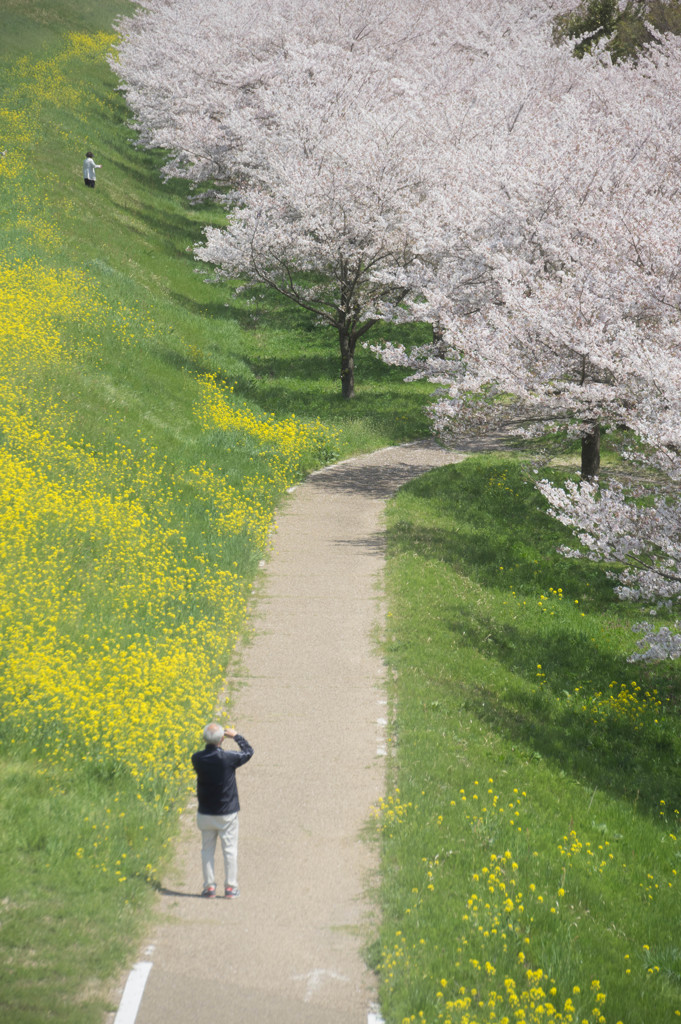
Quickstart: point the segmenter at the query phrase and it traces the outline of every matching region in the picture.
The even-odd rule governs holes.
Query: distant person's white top
[[[84,160],[83,167],[83,178],[89,180],[96,180],[95,168],[100,168],[102,165],[97,165],[92,157],[88,157]]]

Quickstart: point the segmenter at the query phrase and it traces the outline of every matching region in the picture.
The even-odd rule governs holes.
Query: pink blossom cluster
[[[602,49],[579,60],[553,37],[554,18],[575,6],[572,0],[281,0],[139,0],[136,16],[123,20],[116,65],[143,144],[168,150],[165,172],[217,190],[228,212],[223,227],[209,227],[195,255],[221,275],[266,284],[308,309],[338,333],[343,394],[353,395],[355,345],[380,321],[432,323],[433,341],[409,350],[384,344],[373,347],[382,358],[438,385],[431,412],[435,430],[449,439],[504,425],[532,435],[563,429],[588,441],[609,427],[626,427],[666,481],[678,481],[681,422],[681,39],[661,37],[634,63],[614,65]],[[619,594],[638,599],[675,600],[681,569],[681,506],[654,492],[638,503],[620,487],[600,488],[586,481],[580,486],[542,487],[555,513],[573,528],[590,556],[624,563]],[[676,641],[654,640],[654,650],[677,654]]]

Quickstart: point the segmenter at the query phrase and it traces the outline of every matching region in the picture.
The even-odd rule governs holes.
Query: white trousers
[[[225,815],[215,815],[197,814],[197,825],[202,834],[202,861],[204,885],[215,885],[215,871],[214,862],[217,839],[220,838],[224,863],[225,885],[236,887],[237,882],[238,812]]]

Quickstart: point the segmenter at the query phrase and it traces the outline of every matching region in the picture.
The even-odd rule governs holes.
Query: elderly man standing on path
[[[225,729],[217,723],[210,723],[203,729],[203,737],[206,742],[205,748],[192,754],[192,763],[197,776],[197,789],[198,805],[197,824],[202,834],[202,858],[204,885],[202,896],[213,899],[216,894],[214,863],[215,851],[218,835],[222,846],[225,876],[225,898],[232,899],[238,897],[237,874],[238,819],[239,801],[235,775],[236,769],[247,762],[253,756],[253,749],[245,738],[232,729]],[[225,736],[234,739],[240,750],[222,750],[221,745]]]

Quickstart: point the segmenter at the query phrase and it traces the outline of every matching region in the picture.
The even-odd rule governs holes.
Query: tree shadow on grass
[[[458,647],[470,647],[483,652],[508,673],[524,676],[531,671],[530,681],[534,687],[539,677],[543,690],[556,696],[573,691],[578,685],[587,694],[599,692],[608,687],[613,678],[623,681],[638,673],[639,665],[635,671],[622,654],[616,654],[605,645],[600,645],[595,636],[589,636],[587,627],[582,627],[575,621],[565,621],[559,625],[553,622],[550,629],[541,620],[549,613],[531,614],[525,625],[503,620],[496,614],[487,615],[472,607],[462,608],[460,614],[447,621],[447,630],[456,635]],[[598,624],[590,632],[602,634]],[[538,662],[542,669],[540,676],[535,676]]]
[[[516,461],[503,454],[487,454],[436,470],[410,484],[408,493],[418,500],[427,500],[428,512],[425,523],[416,518],[394,525],[390,531],[390,542],[396,551],[418,551],[424,557],[451,565],[458,572],[482,586],[504,593],[513,590],[535,600],[539,595],[559,586],[574,599],[588,597],[588,611],[602,611],[613,606],[613,582],[607,577],[602,565],[586,560],[567,559],[556,550],[562,545],[575,546],[576,542],[570,530],[548,515],[541,506],[543,500]],[[618,602],[618,611],[625,611],[627,606]]]
[[[464,701],[482,721],[513,744],[528,746],[538,755],[589,785],[628,799],[635,799],[652,811],[657,808],[661,794],[676,788],[676,798],[681,800],[681,738],[679,727],[678,682],[670,680],[665,666],[647,668],[632,665],[568,623],[550,633],[530,623],[523,627],[473,613],[450,622],[457,646],[485,652],[493,684],[479,677],[470,687]],[[626,707],[614,700],[624,683],[631,695],[634,676],[650,694],[655,689],[665,708],[657,709],[648,697],[632,697]],[[534,672],[539,657],[542,673]],[[618,682],[614,689],[609,688],[613,679]]]
[[[174,367],[196,374],[212,373],[219,384],[234,389],[236,396],[277,416],[289,416],[292,412],[303,418],[336,422],[366,420],[396,443],[428,435],[428,428],[424,410],[426,395],[423,390],[403,385],[401,372],[369,359],[358,367],[356,396],[348,402],[341,394],[339,361],[333,344],[326,347],[318,339],[309,345],[302,343],[292,345],[290,354],[272,354],[267,347],[267,341],[254,338],[251,345],[239,343],[233,349],[226,343],[218,343],[210,351],[189,353],[168,345],[162,349],[160,358]],[[284,340],[279,334],[271,343],[281,349]],[[220,368],[228,360],[228,368]]]
[[[664,794],[673,807],[681,803],[681,742],[671,731],[654,733],[651,729],[636,730],[625,720],[608,719],[603,721],[590,719],[588,710],[579,714],[574,707],[561,707],[538,692],[507,693],[502,695],[495,688],[478,684],[463,700],[467,708],[492,731],[504,737],[511,744],[529,748],[535,757],[541,758],[588,786],[635,803],[643,810],[653,813],[659,810],[660,794]]]
[[[561,558],[555,550],[559,543],[568,539],[548,532],[548,537],[555,537],[556,542],[552,550],[546,551],[544,557],[536,557],[541,538],[541,525],[527,532],[534,542],[524,539],[520,533],[505,531],[500,523],[497,535],[478,532],[474,522],[457,522],[455,526],[438,528],[400,523],[389,530],[390,549],[397,553],[415,550],[424,558],[446,564],[462,575],[479,585],[502,594],[516,593],[524,598],[535,600],[552,589],[561,588],[567,597],[588,602],[588,611],[602,611],[613,606],[613,583],[605,576],[603,568],[587,561],[574,561]],[[627,615],[627,606],[621,606],[620,610]]]
[[[451,635],[441,649],[457,651],[470,648],[474,681],[461,683],[461,669],[454,668],[448,677],[457,681],[451,697],[458,703],[462,693],[467,709],[513,745],[521,745],[585,782],[655,811],[662,793],[681,803],[681,730],[679,726],[679,666],[632,664],[627,663],[625,645],[612,631],[640,618],[640,611],[618,602],[602,564],[564,559],[555,547],[572,539],[570,532],[537,508],[534,488],[523,495],[519,470],[501,459],[486,458],[439,470],[408,485],[407,494],[429,503],[422,517],[412,510],[390,528],[388,540],[392,552],[417,553],[425,560],[447,566],[452,572],[452,596],[438,606],[436,628]],[[631,689],[634,678],[644,689],[626,705],[613,700],[623,682]],[[656,689],[664,707],[657,713],[653,699],[643,695]],[[456,577],[465,579],[458,597]],[[500,496],[499,480],[510,489]]]

